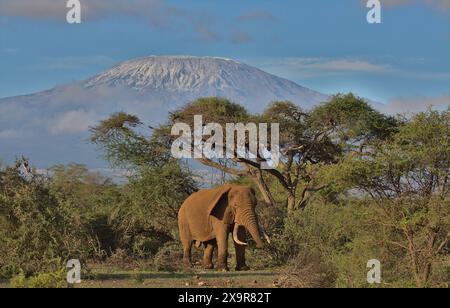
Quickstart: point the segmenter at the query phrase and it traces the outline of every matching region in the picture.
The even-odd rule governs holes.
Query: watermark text
[[[173,157],[178,159],[187,158],[201,159],[205,158],[210,160],[219,159],[245,159],[251,161],[261,163],[261,169],[276,169],[280,160],[279,135],[279,123],[272,123],[270,126],[270,144],[268,135],[269,125],[266,123],[249,123],[245,124],[241,123],[226,123],[225,129],[219,123],[213,123],[203,124],[203,117],[200,115],[195,115],[193,133],[191,127],[185,123],[178,123],[173,126],[171,132],[172,136],[180,136],[173,142],[171,150]]]

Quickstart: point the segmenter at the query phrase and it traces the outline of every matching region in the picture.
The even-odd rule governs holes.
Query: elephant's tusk
[[[267,242],[269,244],[271,244],[271,242],[270,238],[265,231],[264,228],[260,227],[260,230],[264,238]]]
[[[269,244],[271,244],[271,241],[269,236],[263,231],[263,235],[266,240],[268,243]]]
[[[247,246],[247,243],[243,242],[238,239],[238,231],[239,225],[236,224],[234,227],[233,234],[233,238],[234,240],[238,245]]]

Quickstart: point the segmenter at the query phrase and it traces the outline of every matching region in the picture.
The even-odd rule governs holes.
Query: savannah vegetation
[[[33,168],[27,159],[20,159],[13,165],[0,165],[0,279],[18,287],[65,286],[65,261],[78,258],[83,264],[83,277],[95,279],[99,275],[107,275],[112,269],[127,273],[134,281],[150,283],[166,275],[181,281],[167,286],[185,286],[184,277],[193,277],[196,271],[183,269],[177,223],[178,209],[186,198],[205,184],[192,162],[172,158],[170,128],[176,122],[192,123],[194,114],[202,114],[205,122],[228,123],[233,122],[280,123],[280,143],[282,150],[282,162],[276,170],[262,170],[260,164],[243,159],[229,160],[199,160],[200,169],[214,170],[221,174],[211,185],[229,182],[251,186],[257,191],[259,202],[257,213],[264,228],[271,237],[272,243],[263,250],[256,250],[252,243],[247,251],[248,263],[254,274],[236,274],[237,284],[225,274],[208,273],[215,286],[248,286],[264,280],[264,286],[287,287],[372,287],[366,282],[367,260],[378,259],[382,264],[382,283],[374,287],[450,287],[450,207],[449,184],[450,156],[450,110],[425,112],[409,116],[386,116],[373,109],[363,100],[351,94],[341,94],[307,112],[291,102],[274,102],[261,114],[253,114],[240,105],[221,98],[203,98],[193,102],[171,114],[162,126],[146,127],[145,120],[126,113],[115,113],[91,129],[91,140],[113,167],[123,170],[127,180],[119,183],[89,170],[83,165],[54,166],[44,174]]]

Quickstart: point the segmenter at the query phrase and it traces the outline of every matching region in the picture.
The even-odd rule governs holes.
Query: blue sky
[[[193,1],[181,0],[81,0],[83,8],[82,25],[68,25],[65,20],[65,0],[0,0],[0,97],[28,94],[89,77],[123,60],[150,55],[183,55],[216,56],[231,58],[250,64],[327,94],[351,91],[373,100],[398,106],[423,102],[446,105],[450,104],[450,0],[382,0],[382,25],[369,25],[366,20],[367,9],[364,0],[245,0],[197,0]]]

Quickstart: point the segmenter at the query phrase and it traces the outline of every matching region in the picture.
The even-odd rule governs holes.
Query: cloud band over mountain
[[[129,0],[125,1],[119,0],[81,0],[81,6],[83,15],[90,19],[102,18],[114,15],[121,15],[144,16],[155,18],[159,16],[163,13],[170,15],[170,7],[165,4],[163,0]],[[37,18],[64,19],[68,10],[66,7],[67,1],[61,0],[7,0],[0,0],[0,15],[7,16],[15,16]]]

